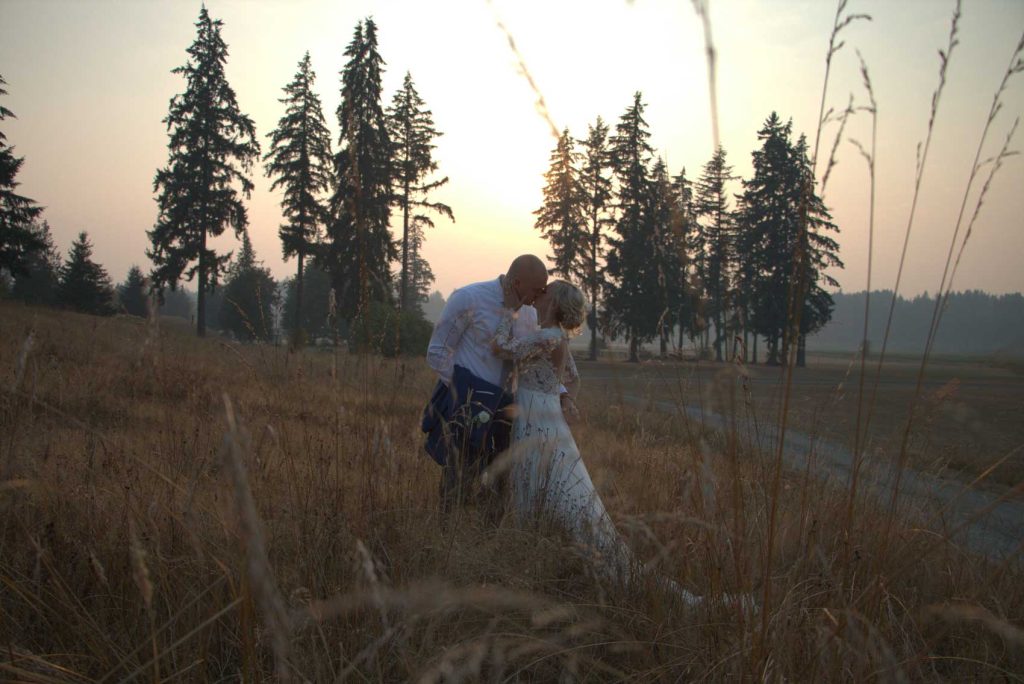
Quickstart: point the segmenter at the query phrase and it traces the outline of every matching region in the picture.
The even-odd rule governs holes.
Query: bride
[[[541,329],[524,337],[513,338],[512,331],[519,304],[513,294],[506,298],[506,308],[493,341],[493,351],[500,357],[514,362],[513,387],[517,409],[513,420],[512,445],[508,453],[509,476],[515,510],[523,518],[547,517],[562,527],[594,557],[600,571],[619,580],[628,580],[638,565],[612,522],[594,486],[563,413],[560,398],[563,388],[572,398],[579,390],[579,375],[568,346],[569,335],[581,327],[585,314],[584,298],[578,287],[559,279],[550,284],[534,303]],[[693,605],[703,601],[670,580],[659,579],[686,603]]]

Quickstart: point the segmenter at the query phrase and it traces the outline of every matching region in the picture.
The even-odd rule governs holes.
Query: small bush
[[[399,355],[425,355],[433,329],[432,324],[417,311],[398,312],[391,305],[379,302],[374,302],[369,305],[365,321],[361,315],[356,317],[351,323],[348,336],[350,352],[369,351],[379,353],[387,357],[393,357]]]

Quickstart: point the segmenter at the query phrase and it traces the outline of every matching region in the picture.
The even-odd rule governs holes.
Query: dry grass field
[[[878,359],[868,360],[862,403],[862,431],[870,413],[868,449],[884,458],[896,459],[912,403],[915,407],[908,443],[908,462],[921,469],[969,481],[998,464],[984,479],[985,485],[1011,487],[1024,480],[1024,369],[1006,361],[963,358],[935,358],[929,363],[919,396],[914,400],[920,359],[906,356],[888,357],[882,367],[874,404],[870,400]],[[777,422],[785,386],[784,369],[777,367],[651,360],[638,366],[619,362],[581,363],[590,391],[618,398],[631,394],[694,407],[722,415],[737,410],[761,421]],[[790,428],[853,449],[861,371],[856,353],[810,355],[807,367],[795,369],[788,421]]]
[[[772,463],[729,439],[708,442],[684,420],[617,402],[597,367],[584,366],[584,423],[577,428],[579,444],[609,509],[637,555],[697,594],[752,591],[761,607],[754,615],[714,599],[697,608],[680,607],[653,582],[620,587],[602,578],[558,530],[487,523],[470,507],[441,523],[436,510],[438,469],[422,452],[417,418],[433,381],[421,359],[391,360],[200,340],[169,320],[103,319],[0,303],[0,679],[25,682],[162,681],[723,681],[1013,681],[1024,672],[1024,573],[1019,554],[999,561],[972,556],[935,534],[887,522],[883,507],[864,495],[849,505],[844,494],[784,473],[774,495]],[[798,399],[826,389],[800,385],[794,391]],[[969,408],[987,415],[988,407],[962,395]]]

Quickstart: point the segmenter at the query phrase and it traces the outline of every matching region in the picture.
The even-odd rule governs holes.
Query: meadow
[[[894,513],[865,487],[851,499],[846,488],[778,469],[774,454],[758,452],[737,433],[717,433],[684,416],[621,400],[630,380],[651,400],[671,394],[656,378],[679,377],[686,399],[731,410],[721,398],[744,386],[731,365],[583,363],[582,423],[575,429],[582,452],[616,524],[640,558],[695,593],[750,592],[758,599],[756,613],[716,599],[691,609],[674,602],[656,583],[612,584],[556,529],[518,525],[508,518],[491,523],[469,506],[442,520],[438,513],[438,468],[423,452],[417,421],[433,380],[421,358],[390,359],[195,338],[184,322],[87,316],[3,302],[0,308],[0,672],[6,680],[29,682],[156,681],[789,681],[1016,681],[1024,674],[1024,573],[1019,552],[996,558],[970,553],[899,506]],[[1021,444],[1010,410],[1020,399],[1020,375],[999,376],[1007,394],[965,390],[984,373],[960,367],[957,400],[1004,432],[987,437],[993,450]],[[803,401],[820,406],[842,372],[812,366],[793,390],[796,417]],[[1022,482],[987,482],[986,469],[971,464],[961,469],[1019,499]],[[849,413],[849,406],[837,402],[814,418],[820,426]],[[950,433],[932,432],[935,458]],[[750,394],[771,401],[770,381]],[[896,413],[902,394],[878,413]],[[795,430],[813,427],[798,416]]]

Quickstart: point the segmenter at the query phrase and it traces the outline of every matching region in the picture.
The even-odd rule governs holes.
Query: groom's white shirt
[[[503,362],[493,352],[491,346],[503,313],[503,293],[499,279],[475,283],[456,289],[447,302],[435,327],[428,347],[427,362],[446,384],[450,383],[454,365],[461,365],[478,377],[496,385],[501,385]],[[513,329],[513,336],[522,337],[538,329],[537,312],[532,306],[525,305],[520,308]]]

